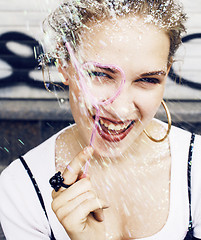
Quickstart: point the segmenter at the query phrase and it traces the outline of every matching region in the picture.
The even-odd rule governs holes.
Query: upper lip
[[[126,124],[131,122],[134,120],[126,120],[124,121],[120,120],[112,119],[100,116],[99,118],[101,118],[103,120],[108,121],[114,124]],[[96,116],[92,117],[95,118],[95,117]]]
[[[134,119],[121,120],[113,119],[107,117],[99,116],[99,120],[101,118],[103,120],[108,121],[114,124],[125,124],[135,121]],[[95,121],[95,115],[92,115],[96,113],[92,113],[92,112],[88,110],[88,112],[92,117]]]

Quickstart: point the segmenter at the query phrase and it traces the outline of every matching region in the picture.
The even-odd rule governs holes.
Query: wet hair
[[[69,57],[67,51],[64,47],[63,42],[63,37],[65,36],[66,41],[70,41],[75,49],[79,46],[80,37],[83,29],[87,28],[87,24],[97,22],[102,22],[103,20],[112,19],[119,17],[132,16],[137,16],[142,17],[145,23],[151,23],[166,31],[170,39],[170,44],[169,59],[173,56],[181,43],[182,32],[185,32],[185,28],[184,24],[186,20],[186,16],[180,3],[175,0],[65,0],[57,9],[48,16],[43,25],[46,38],[46,47],[48,44],[50,48],[49,55],[55,58],[61,58],[68,59]]]

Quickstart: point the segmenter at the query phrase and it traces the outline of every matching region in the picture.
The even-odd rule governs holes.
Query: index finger
[[[85,164],[86,162],[90,160],[94,151],[92,147],[91,146],[87,146],[89,147],[85,147],[70,163],[67,166],[62,175],[63,175],[64,179],[64,183],[69,185],[74,183],[77,179],[80,173],[82,168]]]

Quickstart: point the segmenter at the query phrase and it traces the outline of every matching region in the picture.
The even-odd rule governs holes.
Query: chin
[[[118,136],[118,141],[114,141],[114,137],[113,136],[108,139],[106,139],[99,134],[98,129],[96,135],[95,140],[93,146],[95,151],[93,156],[97,156],[105,158],[106,157],[113,159],[111,158],[117,158],[122,157],[122,155],[126,153],[131,147],[132,144],[136,138],[136,134],[133,134],[134,131],[129,130],[131,131],[131,132],[121,139]]]

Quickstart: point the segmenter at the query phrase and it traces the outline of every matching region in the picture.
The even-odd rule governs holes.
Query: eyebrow
[[[106,67],[96,66],[97,68],[102,69],[103,69],[110,72],[115,74],[117,71],[116,70],[109,67]]]
[[[139,75],[142,77],[149,76],[161,75],[165,76],[166,74],[166,72],[162,70],[158,71],[149,72],[145,73]],[[96,68],[103,69],[112,73],[116,73],[116,70],[108,67],[105,67],[97,66],[98,67]]]
[[[138,76],[142,77],[149,76],[161,75],[166,76],[166,72],[162,70],[158,70],[160,71],[155,71],[151,72],[143,73]],[[103,69],[110,72],[114,74],[117,73],[116,69],[113,69],[109,67],[100,66],[96,66],[97,68],[102,69]]]
[[[149,76],[160,75],[164,75],[165,77],[166,73],[166,72],[162,70],[158,71],[149,72],[145,73],[139,75],[142,77]]]

